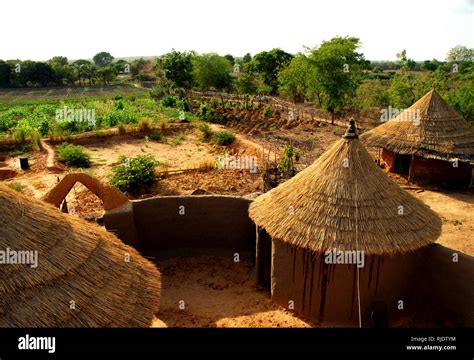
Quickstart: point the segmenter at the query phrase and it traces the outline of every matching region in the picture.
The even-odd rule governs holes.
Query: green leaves
[[[69,166],[80,168],[86,168],[90,167],[91,163],[90,157],[86,152],[85,154],[85,149],[81,146],[70,144],[65,143],[57,147],[58,157],[58,161],[65,163]]]
[[[123,164],[113,168],[113,174],[111,184],[124,192],[138,193],[142,193],[156,182],[157,178],[155,172],[155,168],[159,163],[154,156],[149,154],[150,155],[142,155],[132,158],[127,158],[122,155],[119,159]]]

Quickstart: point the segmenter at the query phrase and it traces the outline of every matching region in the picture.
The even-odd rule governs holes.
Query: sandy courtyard
[[[312,326],[271,301],[269,292],[257,287],[253,270],[253,265],[249,258],[240,257],[240,262],[235,262],[232,256],[195,256],[191,257],[177,257],[155,262],[162,274],[162,294],[160,310],[157,316],[167,327],[309,327]]]

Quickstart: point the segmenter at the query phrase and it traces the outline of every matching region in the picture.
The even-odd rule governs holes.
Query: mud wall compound
[[[248,207],[251,201],[240,197],[205,195],[200,196],[180,196],[158,197],[134,201],[131,202],[132,206],[126,209],[122,208],[118,211],[112,211],[105,214],[104,219],[107,229],[117,234],[125,243],[135,246],[145,255],[154,255],[179,249],[186,249],[203,250],[211,248],[227,250],[234,252],[243,251],[255,251],[255,242],[256,237],[255,226],[248,216]]]
[[[326,326],[359,326],[356,265],[343,265],[325,264],[324,257],[293,247],[271,238],[263,231],[259,231],[259,245],[256,245],[256,228],[248,215],[250,200],[238,197],[202,195],[161,197],[132,201],[126,206],[106,212],[104,219],[107,229],[115,233],[126,243],[134,246],[146,256],[178,256],[195,251],[206,253],[212,249],[222,249],[231,255],[237,252],[256,252],[257,279],[270,289],[273,300],[288,309],[291,300],[295,313],[316,323]],[[371,307],[375,302],[386,306],[389,326],[396,325],[398,320],[409,319],[414,315],[438,320],[447,326],[474,327],[474,288],[471,283],[474,278],[474,258],[434,243],[418,251],[394,256],[366,257],[364,267],[359,270],[362,327],[371,326]],[[402,310],[399,301],[404,301]],[[454,262],[453,254],[458,254]]]
[[[386,305],[389,327],[401,319],[408,319],[415,315],[434,319],[451,326],[474,327],[474,290],[471,284],[474,277],[474,258],[460,253],[458,262],[453,262],[453,250],[434,244],[419,251],[395,256],[383,256],[365,257],[365,267],[359,270],[362,327],[371,326],[371,306],[376,303]],[[357,292],[357,269],[355,265],[343,265],[325,264],[323,255],[319,255],[287,245],[278,240],[273,240],[272,245],[273,258],[271,277],[271,286],[272,298],[287,309],[291,303],[296,313],[316,323],[333,326],[359,326]]]

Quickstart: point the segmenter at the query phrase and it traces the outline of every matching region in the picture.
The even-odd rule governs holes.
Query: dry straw
[[[422,157],[443,160],[449,160],[474,161],[474,129],[459,113],[453,110],[449,106],[435,90],[432,90],[395,118],[361,135],[361,141],[368,146],[383,148],[399,154],[414,154]]]
[[[251,217],[257,225],[263,227],[272,237],[296,246],[319,252],[330,251],[334,249],[345,251],[361,250],[368,254],[391,254],[412,251],[435,241],[441,233],[441,222],[438,216],[419,200],[402,189],[388,177],[374,162],[353,131],[349,129],[345,136],[334,144],[310,166],[286,182],[257,198],[252,204],[249,211]]]
[[[0,327],[149,327],[159,307],[160,287],[160,273],[152,264],[140,256],[136,250],[124,244],[112,234],[104,229],[60,212],[50,205],[27,197],[0,184],[0,251],[8,248],[18,251],[38,251],[38,268],[32,268],[26,265],[0,265]],[[71,305],[75,305],[75,310],[71,309]]]

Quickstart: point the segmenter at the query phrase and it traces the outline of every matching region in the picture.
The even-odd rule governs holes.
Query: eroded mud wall
[[[474,318],[473,312],[474,294],[472,283],[474,276],[474,259],[464,255],[460,256],[460,262],[455,266],[451,263],[450,250],[436,244],[419,251],[397,256],[365,257],[365,266],[359,270],[360,286],[361,318],[363,326],[370,326],[371,304],[382,301],[387,307],[389,326],[402,318],[410,318],[415,314],[419,316],[435,314],[438,320],[455,319],[456,325],[463,326],[472,326]],[[338,326],[358,326],[357,277],[356,265],[336,264],[326,264],[323,256],[289,246],[277,240],[273,240],[272,282],[272,298],[288,310],[291,301],[295,312],[315,323]]]

